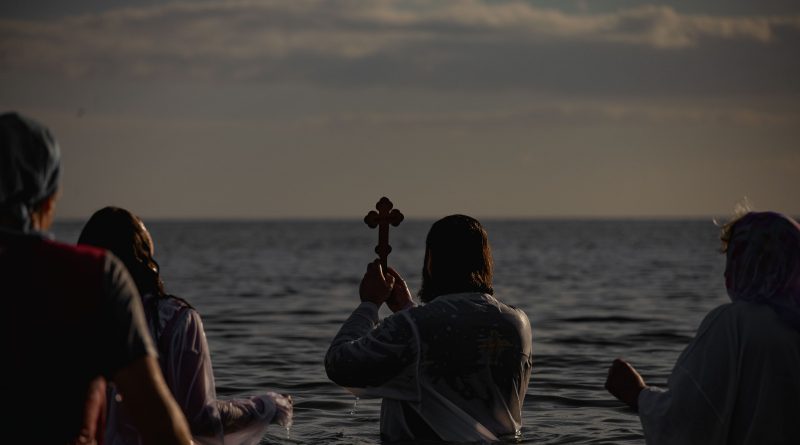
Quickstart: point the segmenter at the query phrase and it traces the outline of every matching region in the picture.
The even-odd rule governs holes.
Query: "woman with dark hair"
[[[647,444],[796,444],[800,438],[800,294],[800,225],[789,217],[773,212],[750,212],[725,226],[722,233],[723,249],[727,256],[725,283],[731,302],[712,310],[702,322],[695,337],[679,357],[665,389],[648,386],[632,366],[623,360],[615,360],[609,371],[606,387],[612,394],[638,411]]]
[[[154,258],[154,244],[149,233],[140,219],[124,208],[106,207],[96,212],[85,225],[79,238],[79,243],[103,248],[112,252],[125,264],[141,295],[150,332],[158,351],[160,365],[168,386],[186,416],[196,443],[207,444],[257,444],[263,436],[268,425],[272,423],[288,426],[293,418],[291,397],[272,392],[247,399],[217,400],[209,350],[200,315],[185,300],[166,293],[159,272],[159,267]],[[125,445],[142,443],[140,435],[120,406],[124,405],[112,387],[108,397],[109,411],[105,443]]]

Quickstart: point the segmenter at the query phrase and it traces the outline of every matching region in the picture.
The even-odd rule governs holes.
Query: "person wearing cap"
[[[191,438],[186,421],[163,380],[152,341],[148,333],[138,293],[123,265],[112,255],[101,249],[66,245],[52,240],[45,234],[52,223],[60,176],[60,150],[51,133],[37,122],[16,113],[0,114],[0,292],[4,306],[0,316],[0,346],[4,353],[5,376],[2,380],[2,393],[12,404],[4,418],[4,432],[26,443],[102,443],[105,380],[112,382],[125,399],[130,413],[147,443],[189,445]]]

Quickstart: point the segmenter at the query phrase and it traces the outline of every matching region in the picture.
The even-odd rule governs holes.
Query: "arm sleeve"
[[[169,335],[165,363],[165,368],[171,388],[188,421],[196,442],[203,444],[233,443],[246,445],[257,444],[265,433],[268,425],[275,420],[280,420],[282,395],[271,393],[244,399],[226,400],[217,400],[212,365],[207,341],[199,314],[194,309],[188,309],[175,315],[184,319],[178,321],[170,333],[165,331],[164,335]]]
[[[103,275],[104,309],[103,309],[105,328],[103,332],[110,333],[104,339],[107,358],[104,373],[110,380],[117,371],[145,355],[157,356],[156,350],[149,334],[140,298],[137,289],[124,266],[112,253],[107,253],[104,260]]]
[[[707,444],[726,443],[727,435],[725,406],[731,406],[736,396],[736,358],[735,333],[731,332],[724,316],[720,316],[724,309],[718,309],[709,314],[703,322],[696,336],[679,358],[669,378],[668,389],[649,387],[641,392],[638,399],[640,417],[646,441],[649,445],[702,443]]]
[[[416,336],[406,311],[401,311],[385,319],[378,325],[378,308],[374,303],[364,302],[349,317],[333,340],[325,358],[326,373],[330,379],[341,386],[357,388],[377,387],[386,384],[406,368],[414,363],[418,354]]]

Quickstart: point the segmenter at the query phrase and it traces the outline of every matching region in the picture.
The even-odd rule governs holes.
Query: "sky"
[[[545,1],[463,0],[454,1],[370,0],[193,1],[189,2],[82,0],[2,2],[0,17],[0,110],[16,110],[49,125],[61,145],[64,171],[58,214],[63,219],[84,219],[103,205],[125,206],[144,218],[360,218],[385,194],[410,218],[431,218],[459,212],[486,218],[569,217],[725,217],[746,196],[757,210],[775,210],[800,216],[800,47],[800,2],[725,0],[650,2],[617,0]]]

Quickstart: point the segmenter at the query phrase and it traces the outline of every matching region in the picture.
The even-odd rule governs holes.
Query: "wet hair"
[[[127,268],[141,295],[152,294],[162,298],[166,297],[163,283],[160,277],[159,266],[152,254],[152,241],[141,220],[126,209],[110,206],[99,210],[93,214],[84,227],[78,239],[78,243],[103,248],[111,252],[121,260]]]
[[[439,295],[468,292],[477,292],[493,294],[492,282],[493,262],[487,234],[484,228],[476,219],[463,215],[452,215],[441,219],[433,224],[426,238],[426,250],[422,273],[422,285],[418,294],[423,302],[430,302]]]

